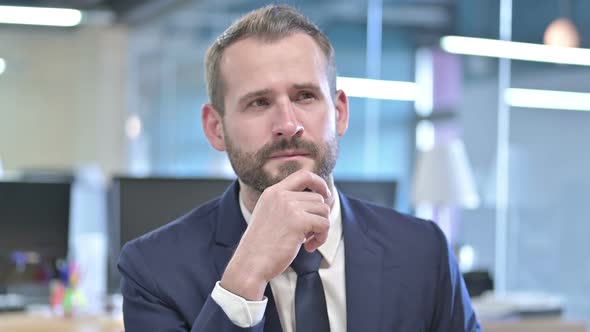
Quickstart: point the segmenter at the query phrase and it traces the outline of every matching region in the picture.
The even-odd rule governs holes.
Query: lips
[[[277,152],[271,154],[270,158],[273,159],[285,158],[294,157],[304,157],[309,156],[309,152],[302,150],[286,150]]]

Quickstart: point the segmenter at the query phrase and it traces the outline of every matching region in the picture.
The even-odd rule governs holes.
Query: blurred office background
[[[558,301],[566,318],[590,321],[590,240],[590,148],[590,56],[587,50],[548,61],[533,59],[553,51],[543,48],[511,50],[515,44],[480,44],[480,39],[463,40],[444,37],[458,36],[536,44],[569,42],[563,46],[590,48],[590,2],[585,0],[386,0],[322,1],[303,0],[286,2],[300,9],[322,28],[335,46],[340,87],[350,95],[350,129],[340,141],[340,155],[334,175],[342,181],[388,182],[396,189],[390,205],[405,213],[416,213],[439,221],[457,250],[464,272],[489,271],[499,295],[520,292],[543,294]],[[26,174],[53,176],[68,174],[74,178],[70,218],[70,254],[90,237],[107,261],[104,271],[113,263],[112,215],[113,185],[135,177],[232,179],[233,173],[225,155],[212,149],[201,131],[200,106],[207,101],[202,61],[207,47],[234,19],[268,2],[231,0],[35,0],[26,1],[0,1],[0,5],[63,7],[83,10],[80,25],[65,27],[0,24],[0,171],[6,181],[22,181]],[[555,97],[553,91],[578,92]],[[376,84],[369,92],[361,89],[369,84]],[[107,283],[106,276],[95,282]]]

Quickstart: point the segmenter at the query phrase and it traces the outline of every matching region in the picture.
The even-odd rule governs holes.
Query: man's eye
[[[315,97],[313,93],[307,92],[303,92],[301,93],[300,93],[297,99],[301,101],[304,100],[313,99]]]
[[[266,99],[262,98],[254,100],[250,104],[250,106],[257,107],[261,107],[269,105],[268,101]]]

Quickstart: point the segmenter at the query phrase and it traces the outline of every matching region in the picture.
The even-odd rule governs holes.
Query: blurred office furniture
[[[430,150],[422,152],[419,157],[417,163],[412,196],[414,203],[420,203],[425,202],[437,206],[458,206],[468,208],[476,208],[479,204],[479,196],[476,190],[471,168],[462,141],[456,139],[447,144],[435,146]]]
[[[468,293],[472,298],[480,296],[488,291],[492,291],[494,287],[492,278],[490,272],[486,270],[474,270],[474,271],[463,272],[463,278],[467,288]]]
[[[553,295],[535,292],[513,292],[500,295],[492,292],[487,292],[472,299],[472,304],[484,331],[489,332],[587,332],[588,327],[586,323],[581,321],[572,320],[562,317],[563,309],[563,300],[559,297]]]
[[[557,319],[524,319],[526,320],[490,321],[484,321],[480,323],[484,332],[588,332],[588,327],[583,321],[573,321]]]
[[[528,291],[530,292],[509,292],[504,294],[500,294],[492,292],[486,292],[476,297],[472,298],[472,304],[475,312],[481,320],[493,321],[509,319],[527,319],[534,318],[538,319],[559,318],[562,316],[564,305],[563,300],[558,296],[545,293]]]
[[[18,303],[25,304],[26,300],[23,296],[31,297],[40,296],[47,302],[47,296],[38,294],[38,289],[44,294],[48,293],[47,286],[49,280],[57,276],[56,263],[59,259],[67,258],[68,253],[68,240],[70,216],[70,194],[71,182],[45,182],[9,181],[0,183],[0,294],[7,293],[0,298],[0,310],[14,310],[19,307]]]
[[[68,318],[43,315],[19,313],[6,313],[0,315],[0,331],[21,332],[122,332],[124,328],[122,320],[113,318],[109,316],[76,317]]]
[[[25,309],[27,303],[25,299],[22,295],[16,294],[4,294],[0,293],[0,313],[11,312],[19,312]]]
[[[437,213],[431,213],[431,217],[436,221],[447,236],[449,243],[453,240],[453,227],[449,209],[458,207],[472,209],[478,207],[480,200],[475,185],[470,165],[462,141],[455,139],[446,144],[436,145],[431,149],[421,152],[418,158],[415,170],[412,195],[412,200],[418,211],[421,206],[431,207]]]

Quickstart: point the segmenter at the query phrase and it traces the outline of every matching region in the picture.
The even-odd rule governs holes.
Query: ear
[[[204,104],[202,108],[202,122],[203,130],[209,142],[213,148],[219,151],[224,151],[226,148],[224,139],[223,126],[222,118],[218,111],[210,104]]]
[[[349,108],[348,99],[346,95],[341,89],[336,92],[335,104],[336,112],[336,127],[338,135],[341,136],[347,131],[349,118]]]

